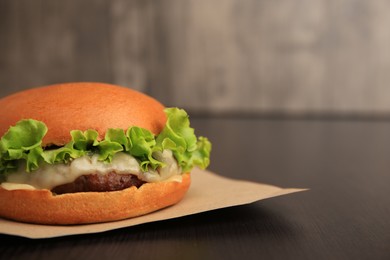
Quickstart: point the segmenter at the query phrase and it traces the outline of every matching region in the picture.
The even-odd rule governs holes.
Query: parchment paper
[[[153,213],[139,217],[120,221],[97,224],[62,226],[41,225],[29,224],[16,222],[0,218],[0,233],[25,237],[30,238],[48,238],[79,234],[96,233],[151,222],[175,218],[222,208],[247,204],[257,201],[269,198],[288,194],[304,190],[305,189],[288,188],[286,189],[270,185],[230,179],[223,177],[209,171],[194,169],[192,173],[192,183],[188,192],[184,198],[180,203]]]

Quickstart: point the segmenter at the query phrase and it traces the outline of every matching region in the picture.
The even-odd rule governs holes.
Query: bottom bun
[[[0,216],[6,218],[24,222],[43,224],[58,224],[63,225],[105,222],[119,220],[143,215],[172,205],[180,201],[184,196],[189,188],[191,181],[190,174],[186,172],[183,176],[182,182],[170,182],[146,183],[139,188],[133,187],[118,191],[102,192],[89,192],[71,193],[60,195],[53,195],[50,190],[6,190],[0,187]]]

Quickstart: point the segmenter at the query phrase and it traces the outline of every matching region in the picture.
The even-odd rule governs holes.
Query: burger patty
[[[139,187],[146,182],[139,179],[136,175],[130,174],[118,174],[114,172],[110,172],[107,174],[93,174],[83,175],[77,178],[74,182],[61,185],[57,186],[52,189],[52,192],[56,194],[60,194],[82,192],[96,192],[113,191],[122,190],[134,186]]]

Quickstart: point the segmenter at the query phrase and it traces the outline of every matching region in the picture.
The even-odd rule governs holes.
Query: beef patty
[[[96,192],[113,191],[122,190],[134,186],[139,187],[146,182],[139,179],[136,175],[130,174],[118,174],[114,172],[110,172],[107,174],[93,174],[83,175],[77,178],[74,182],[61,185],[57,186],[52,189],[52,192],[56,194],[60,194],[82,192]]]

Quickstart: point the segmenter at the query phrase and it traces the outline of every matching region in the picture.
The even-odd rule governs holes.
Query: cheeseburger
[[[66,83],[35,88],[19,92],[0,99],[0,205],[0,217],[26,222],[45,224],[76,224],[112,221],[143,215],[172,205],[180,201],[188,190],[191,182],[190,173],[193,167],[207,168],[212,144],[204,137],[196,137],[190,125],[187,113],[180,108],[166,108],[158,101],[142,93],[123,87],[99,83]]]

